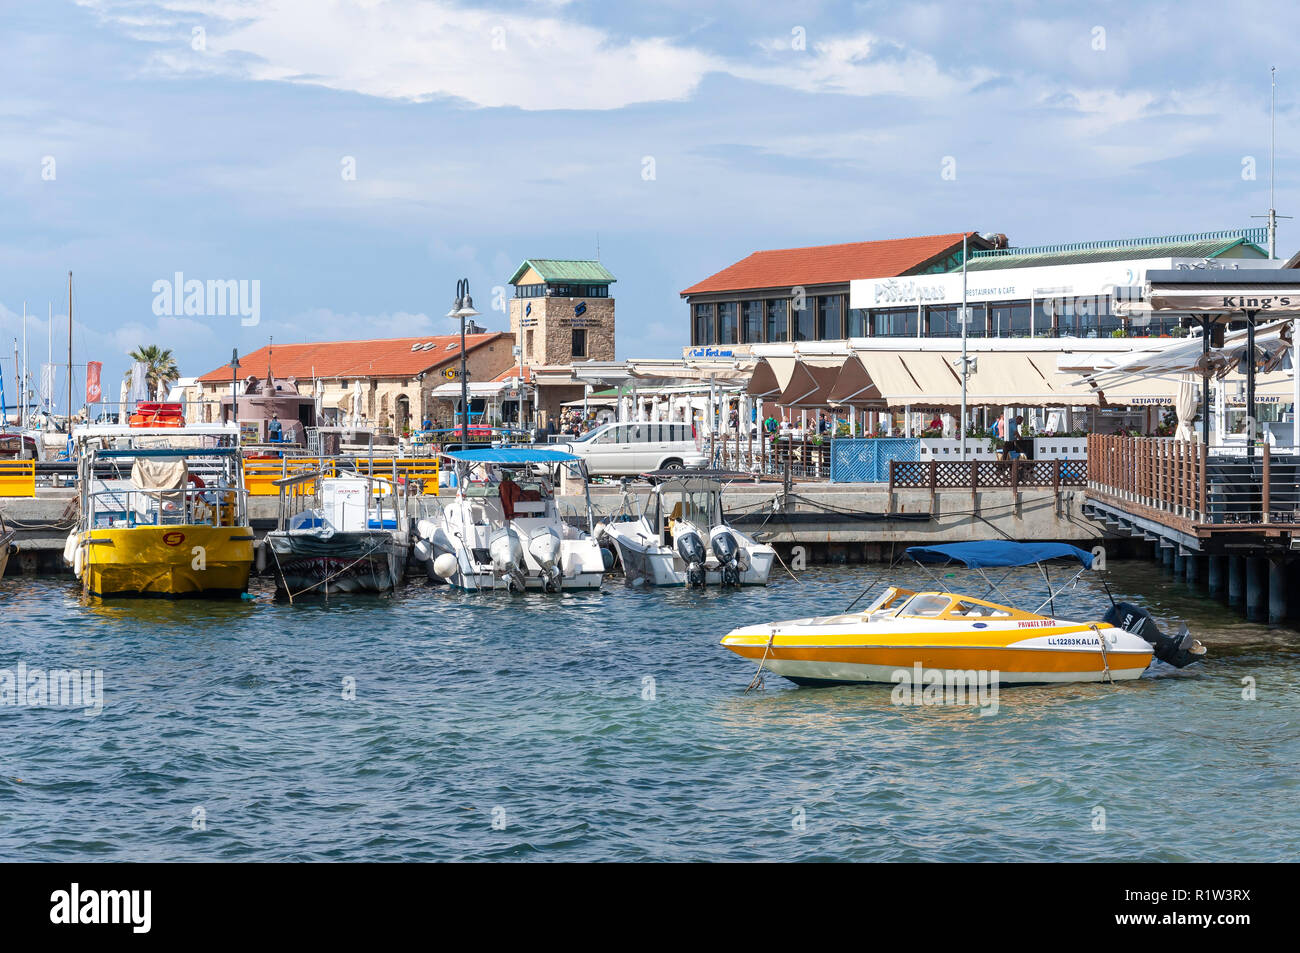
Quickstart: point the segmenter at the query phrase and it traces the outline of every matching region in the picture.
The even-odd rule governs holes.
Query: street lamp
[[[473,306],[468,279],[462,278],[457,281],[456,292],[452,307],[446,316],[453,319],[460,318],[460,368],[462,411],[462,449],[468,449],[469,416],[470,412],[468,395],[465,333],[466,319],[480,315]]]

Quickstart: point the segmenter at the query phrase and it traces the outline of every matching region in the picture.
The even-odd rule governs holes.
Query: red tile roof
[[[460,335],[456,334],[389,339],[291,344],[275,344],[273,348],[263,347],[240,358],[241,376],[264,376],[268,365],[268,351],[271,351],[271,371],[276,378],[294,377],[300,380],[313,378],[409,377],[459,358]],[[508,337],[503,331],[466,336],[466,353]],[[233,372],[228,364],[198,377],[199,382],[229,381]]]
[[[516,378],[520,376],[520,368],[518,364],[513,364],[494,378],[494,382],[502,382]],[[522,367],[522,378],[525,383],[531,382],[532,378],[531,368],[526,365]]]
[[[681,292],[682,296],[714,292],[844,283],[853,279],[878,278],[901,275],[961,244],[962,232],[928,236],[765,251],[756,252]]]

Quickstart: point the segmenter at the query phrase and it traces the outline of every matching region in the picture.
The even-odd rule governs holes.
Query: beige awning
[[[771,400],[779,395],[786,389],[798,360],[793,357],[771,357],[760,360],[753,370],[747,389],[747,395]]]
[[[829,396],[830,403],[842,406],[867,407],[880,407],[884,402],[879,389],[870,376],[859,355],[855,354],[845,361],[839,371],[834,385]]]
[[[833,360],[818,359],[811,361],[799,360],[793,370],[788,383],[776,401],[782,407],[829,407],[830,396],[844,362],[842,358]]]
[[[1095,394],[1072,386],[1073,377],[1059,372],[1053,367],[1051,358],[1037,353],[982,351],[975,355],[977,368],[969,375],[967,383],[967,406],[1058,407],[1092,405],[1098,400]],[[960,352],[877,352],[863,351],[858,354],[867,373],[888,407],[958,407],[961,403]]]
[[[1175,379],[1157,378],[1129,380],[1095,387],[1083,381],[1072,389],[1080,395],[1078,403],[1088,403],[1086,396],[1091,395],[1100,406],[1174,406],[1181,381]]]

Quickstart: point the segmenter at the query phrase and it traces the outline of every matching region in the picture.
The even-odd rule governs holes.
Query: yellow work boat
[[[918,682],[922,676],[941,680],[973,676],[1003,685],[1138,679],[1155,658],[1179,668],[1203,658],[1206,649],[1183,630],[1176,637],[1162,635],[1146,611],[1126,603],[1113,603],[1102,618],[1092,621],[1070,621],[940,589],[919,592],[892,586],[861,611],[740,627],[725,635],[721,645],[800,685]],[[1093,554],[1069,545],[988,541],[908,548],[906,555],[920,564],[960,564],[976,570],[997,589],[982,571],[987,568],[1038,565],[1048,585],[1048,598],[1038,610],[1054,605],[1054,598],[1094,564]],[[1056,558],[1077,559],[1083,568],[1054,592],[1043,563]]]
[[[254,558],[254,536],[248,523],[247,500],[237,439],[231,435],[175,429],[164,435],[130,430],[121,435],[94,434],[80,444],[79,473],[81,512],[78,528],[69,537],[63,553],[87,593],[97,597],[134,596],[237,596],[246,591]]]

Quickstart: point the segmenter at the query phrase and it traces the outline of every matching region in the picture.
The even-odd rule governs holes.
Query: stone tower
[[[590,360],[611,361],[615,359],[615,303],[609,288],[616,278],[596,260],[527,259],[520,265],[509,281],[515,291],[510,303],[510,322],[516,345],[522,348],[522,362],[529,366],[567,365]]]

